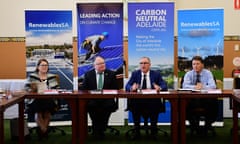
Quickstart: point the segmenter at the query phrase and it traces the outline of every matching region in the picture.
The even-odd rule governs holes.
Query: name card
[[[221,93],[222,93],[222,90],[220,89],[211,89],[206,92],[211,94],[212,93],[218,93],[216,94]]]
[[[103,90],[103,94],[117,94],[119,92],[116,90]]]
[[[56,90],[52,90],[50,89],[48,90],[44,90],[43,94],[44,93],[45,94],[56,94],[60,93]]]
[[[157,91],[153,89],[144,89],[140,92],[142,92],[142,94],[157,94]]]

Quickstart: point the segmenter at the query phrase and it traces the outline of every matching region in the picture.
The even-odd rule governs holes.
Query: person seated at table
[[[189,120],[191,131],[192,134],[196,129],[198,133],[199,131],[199,125],[200,117],[197,111],[205,111],[204,116],[206,117],[205,126],[205,130],[202,132],[206,133],[208,131],[207,130],[216,119],[217,115],[217,100],[215,99],[191,99],[188,103],[186,111],[186,119]],[[211,71],[208,70],[204,68],[204,62],[201,56],[194,56],[192,59],[192,70],[188,71],[185,75],[183,79],[182,88],[200,90],[216,89],[216,83]]]
[[[55,99],[31,99],[27,101],[27,108],[30,112],[35,114],[35,120],[38,126],[37,131],[38,134],[40,139],[48,136],[48,128],[52,114],[54,114],[57,110],[58,108],[57,103]],[[40,59],[37,64],[35,72],[29,75],[28,79],[28,83],[26,87],[30,88],[30,85],[28,84],[35,83],[46,83],[48,89],[55,89],[59,88],[59,84],[57,80],[56,75],[49,73],[49,64],[47,60],[45,59]]]
[[[151,61],[149,57],[141,57],[140,60],[139,65],[140,63],[140,69],[135,71],[132,73],[130,78],[125,87],[126,91],[137,91],[137,89],[154,89],[157,91],[167,91],[168,89],[166,82],[162,79],[161,73],[150,69],[151,67]],[[128,108],[132,113],[133,117],[134,125],[136,131],[133,137],[133,139],[138,139],[140,136],[140,120],[143,111],[147,112],[150,117],[151,127],[151,135],[156,138],[157,130],[157,125],[159,112],[160,112],[163,106],[161,99],[131,99]]]
[[[108,69],[106,69],[105,61],[103,57],[99,56],[96,56],[93,64],[95,68],[85,73],[84,78],[82,84],[80,88],[82,90],[94,90],[113,89],[118,89],[117,81],[116,79],[115,72]],[[93,134],[96,138],[101,139],[103,139],[105,135],[104,133],[107,127],[109,118],[110,118],[110,114],[116,110],[118,106],[116,104],[113,98],[108,99],[104,99],[98,98],[100,99],[93,99],[89,100],[87,106],[87,110],[92,121],[92,126]]]

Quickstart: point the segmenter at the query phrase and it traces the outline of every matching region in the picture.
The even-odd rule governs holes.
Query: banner
[[[106,68],[114,71],[118,74],[123,74],[123,63],[124,65],[123,58],[123,3],[78,3],[77,6],[77,27],[78,33],[77,31],[78,37],[78,75],[79,79],[78,81],[80,86],[86,72],[94,68],[93,65],[94,57],[99,56],[105,58]],[[122,104],[121,106],[122,98],[119,101],[119,110],[113,113],[110,120],[110,124],[119,125],[124,125],[124,120],[123,116],[124,114]],[[118,80],[119,87],[123,87],[123,78]]]
[[[192,69],[191,60],[193,56],[200,55],[204,60],[204,66],[211,71],[216,79],[217,84],[217,88],[223,89],[223,55],[224,47],[223,49],[224,43],[224,9],[198,9],[194,10],[179,10],[178,13],[178,73],[179,80],[187,71]],[[223,121],[223,100],[219,100],[220,109],[218,121]]]
[[[92,69],[93,69],[93,61],[96,55],[102,56],[105,60],[107,68],[116,71],[119,69],[122,69],[123,63],[123,3],[81,3],[77,5],[77,10],[78,46],[78,59],[79,63],[78,70],[79,81],[81,81],[84,75],[84,73]],[[105,37],[102,39],[99,37]]]
[[[138,69],[139,61],[140,57],[146,56],[151,59],[151,69],[159,71],[163,77],[163,78],[167,83],[169,89],[173,88],[173,74],[174,52],[174,3],[162,2],[160,3],[128,3],[128,58],[129,56],[128,65],[129,77],[131,76],[131,72]],[[167,101],[166,108],[166,112],[160,114],[159,119],[160,122],[170,122],[170,105]],[[132,122],[132,117],[130,112],[129,122]]]
[[[73,59],[72,30],[72,11],[66,11],[32,10],[25,10],[25,19],[26,41],[26,57],[27,73],[27,77],[31,73],[35,72],[36,67],[39,59],[44,58],[48,60],[49,64],[49,72],[58,75],[60,79],[60,88],[62,89],[73,90]],[[71,120],[70,114],[70,110],[67,104],[64,100],[61,100],[60,109],[58,113],[53,115],[53,120]]]

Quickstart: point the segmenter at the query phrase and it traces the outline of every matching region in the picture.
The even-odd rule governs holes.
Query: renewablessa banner
[[[128,3],[128,60],[128,64],[129,78],[133,71],[139,68],[139,59],[144,56],[151,58],[151,69],[154,70],[159,71],[163,77],[163,78],[167,83],[169,89],[173,88],[173,74],[174,52],[174,3],[168,2],[153,2],[149,3]],[[170,118],[170,109],[168,101],[166,110],[166,112],[159,117],[161,122],[169,122]],[[132,117],[129,117],[130,122]]]
[[[218,90],[219,89],[223,89],[223,63],[224,41],[224,9],[192,9],[190,10],[178,10],[178,74],[179,82],[186,72],[192,69],[192,65],[191,61],[192,57],[197,55],[202,57],[204,61],[204,67],[212,72],[216,80]],[[223,121],[223,101],[221,98],[219,101],[219,114],[218,121]]]
[[[63,89],[73,90],[73,59],[72,30],[72,11],[64,10],[65,11],[45,10],[25,10],[25,20],[26,42],[26,54],[27,76],[30,74],[35,72],[37,65],[38,60],[44,58],[49,62],[49,72],[53,74],[57,74],[59,77],[60,88]],[[53,120],[71,120],[70,109],[67,103],[63,100],[59,100],[60,109],[57,113],[53,115]],[[34,114],[32,119],[34,122]]]

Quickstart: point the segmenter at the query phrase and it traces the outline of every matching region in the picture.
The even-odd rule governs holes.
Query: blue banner
[[[116,71],[119,69],[122,69],[123,63],[123,3],[78,3],[77,6],[77,17],[78,39],[78,72],[79,80],[81,81],[85,73],[93,68],[92,64],[95,56],[102,56],[105,60],[107,68]]]
[[[173,88],[173,74],[174,52],[174,3],[170,3],[166,2],[162,3],[154,3],[128,3],[128,58],[129,56],[128,65],[129,77],[131,76],[131,72],[138,69],[139,61],[140,57],[146,56],[151,59],[151,69],[159,71],[168,84],[169,89]],[[166,112],[162,114],[159,118],[161,122],[170,122],[170,106],[167,101],[166,108]],[[132,122],[132,118],[133,117],[129,116],[129,121]]]
[[[25,20],[26,42],[26,53],[27,77],[31,73],[35,72],[36,67],[39,59],[44,58],[48,60],[49,64],[49,72],[58,75],[60,79],[60,88],[63,89],[73,90],[73,59],[72,30],[72,11],[60,11],[38,10],[26,10],[25,13]],[[69,107],[64,100],[60,100],[60,109],[57,113],[53,115],[53,120],[59,121],[64,120],[71,120],[70,111]],[[34,122],[34,115],[32,119]]]
[[[184,75],[188,70],[192,69],[191,61],[192,57],[197,55],[201,56],[204,60],[204,66],[212,72],[216,80],[218,89],[223,89],[223,63],[224,41],[224,9],[196,9],[194,10],[179,10],[178,13],[178,73],[179,81]],[[219,114],[218,121],[223,121],[223,100],[219,100]]]

